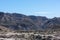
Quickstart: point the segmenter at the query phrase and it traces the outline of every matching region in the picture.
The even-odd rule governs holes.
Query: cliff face
[[[14,13],[11,14],[9,13],[0,12],[0,26],[2,26],[9,29],[14,30],[44,30],[49,29],[47,30],[52,29],[60,29],[60,18],[56,18],[56,17],[52,19],[49,19],[45,17],[37,16],[32,16],[34,15],[30,16],[27,16],[22,14]]]

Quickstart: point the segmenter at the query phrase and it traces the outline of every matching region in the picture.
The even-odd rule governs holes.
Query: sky
[[[28,15],[32,15],[41,16],[45,16],[49,18],[58,17],[60,17],[60,0],[0,0],[0,11],[3,12],[16,13],[14,12],[23,14]]]

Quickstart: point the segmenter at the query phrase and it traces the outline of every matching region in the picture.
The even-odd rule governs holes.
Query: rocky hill
[[[60,30],[60,18],[55,17],[55,18],[50,19],[45,17],[39,16],[34,16],[32,15],[28,16],[23,14],[13,13],[8,13],[0,12],[0,26],[3,26],[5,28],[12,30]],[[3,27],[0,27],[1,28]]]

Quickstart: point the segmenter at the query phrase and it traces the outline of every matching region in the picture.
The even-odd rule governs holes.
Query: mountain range
[[[7,30],[7,29],[12,30],[60,30],[60,17],[56,17],[52,18],[51,19],[43,16],[38,16],[30,15],[30,16],[18,13],[8,13],[0,12],[0,30],[4,30],[2,29]]]

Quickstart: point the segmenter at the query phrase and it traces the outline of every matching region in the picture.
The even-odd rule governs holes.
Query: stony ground
[[[52,34],[46,34],[34,33],[8,33],[4,34],[0,34],[0,40],[60,40],[60,36]]]

